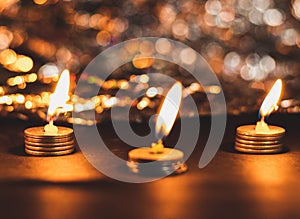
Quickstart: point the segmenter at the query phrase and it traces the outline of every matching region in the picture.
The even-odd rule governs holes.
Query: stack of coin
[[[25,145],[25,152],[30,155],[39,156],[54,156],[70,154],[74,151],[74,144],[73,129],[65,127],[58,126],[58,133],[47,133],[44,131],[44,127],[35,127],[29,128],[24,131]]]
[[[261,154],[278,153],[283,151],[283,143],[282,141],[285,134],[285,129],[281,127],[275,126],[269,126],[269,131],[263,132],[257,132],[255,129],[255,125],[245,125],[237,128],[236,133],[235,145],[235,149],[240,152],[247,153]]]

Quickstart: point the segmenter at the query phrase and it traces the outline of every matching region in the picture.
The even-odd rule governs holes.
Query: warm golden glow
[[[108,31],[102,30],[104,31],[101,31],[97,34],[96,39],[97,43],[101,46],[108,46],[110,44],[111,40],[111,35]]]
[[[26,72],[30,71],[33,67],[33,60],[29,57],[21,55],[19,55],[15,63],[14,64],[17,70],[22,72]]]
[[[145,57],[145,58],[140,55],[136,55],[133,59],[132,62],[133,66],[138,69],[141,69],[150,68],[148,67],[152,66],[153,62],[154,62],[153,58],[149,58]]]
[[[180,82],[176,82],[169,91],[166,96],[159,112],[156,123],[156,131],[157,135],[161,135],[161,134],[165,136],[168,135],[172,128],[177,116],[181,102],[182,96],[182,86]],[[160,138],[163,136],[157,136]]]
[[[46,0],[34,0],[34,2],[35,4],[42,5],[46,3],[48,1]]]
[[[5,10],[10,8],[14,6],[13,5],[18,3],[20,1],[18,0],[1,0],[0,3],[0,13]]]
[[[263,117],[267,116],[273,112],[271,111],[277,110],[278,106],[277,105],[280,99],[281,95],[282,85],[282,81],[281,79],[277,79],[273,86],[264,100],[261,106],[260,111],[261,116]]]
[[[0,63],[3,65],[9,65],[13,63],[17,60],[17,56],[15,52],[13,50],[9,49],[4,49],[6,50],[1,51],[0,56]]]
[[[56,52],[56,46],[51,43],[39,38],[32,38],[28,39],[28,46],[31,51],[41,56],[46,58],[50,58],[54,56]]]
[[[62,73],[58,82],[55,90],[53,94],[50,95],[50,101],[48,111],[48,116],[49,120],[52,120],[54,116],[56,116],[60,114],[61,113],[66,112],[69,106],[67,103],[67,102],[70,98],[69,94],[70,80],[70,75],[68,70],[64,70]]]
[[[33,107],[33,103],[30,101],[26,101],[25,104],[25,108],[27,109],[31,109]]]
[[[142,110],[147,107],[150,103],[150,100],[148,98],[144,97],[137,105],[137,109]]]

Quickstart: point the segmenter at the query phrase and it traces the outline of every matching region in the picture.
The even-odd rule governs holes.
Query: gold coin
[[[269,149],[273,149],[282,148],[283,146],[283,144],[266,145],[258,145],[244,144],[237,142],[235,142],[235,146],[243,148],[250,149],[262,150],[267,149],[265,150]]]
[[[269,149],[259,149],[261,150],[253,149],[244,148],[236,146],[235,145],[235,149],[240,152],[254,154],[267,154],[278,153],[283,151],[283,148]]]
[[[140,160],[155,161],[159,160],[160,161],[166,161],[179,160],[183,159],[184,155],[182,151],[176,149],[168,148],[164,148],[164,149],[163,153],[152,153],[152,151],[150,147],[146,147],[142,148],[138,148],[130,151],[128,154],[130,160]]]
[[[42,151],[46,152],[51,151],[63,151],[68,150],[74,148],[74,146],[72,145],[67,146],[55,147],[38,147],[25,144],[25,148],[29,150],[36,151]]]
[[[269,125],[269,131],[265,132],[257,132],[255,129],[256,126],[254,125],[245,125],[243,126],[239,126],[236,130],[237,133],[241,135],[251,136],[262,137],[268,137],[279,136],[283,136],[285,133],[285,129],[283,128],[282,127]]]
[[[279,144],[282,142],[277,140],[273,141],[263,141],[247,140],[241,139],[237,137],[236,138],[236,142],[238,142],[242,144],[256,145],[260,146],[267,145],[274,145]]]
[[[277,141],[281,140],[284,136],[275,136],[271,137],[267,136],[263,137],[252,136],[242,135],[237,133],[236,136],[237,138],[245,140],[261,141]]]
[[[42,126],[37,127],[27,128],[24,132],[25,136],[32,137],[41,138],[39,137],[59,138],[63,136],[69,136],[73,134],[73,129],[67,127],[57,126],[58,128],[58,133],[48,133],[44,131],[44,127]]]
[[[38,143],[64,143],[69,141],[73,141],[74,138],[72,137],[57,139],[50,139],[40,138],[42,139],[31,138],[25,137],[25,139],[24,137],[25,141],[29,142]]]
[[[60,151],[47,152],[43,151],[38,151],[30,150],[26,148],[25,147],[25,152],[30,155],[39,156],[55,156],[66,155],[72,153],[74,150],[74,148],[68,150]]]
[[[38,142],[33,142],[26,140],[25,139],[25,144],[32,146],[41,147],[57,147],[70,145],[74,145],[74,141],[60,142],[51,142],[53,143],[44,142],[36,143]]]
[[[66,136],[52,137],[47,136],[41,137],[30,136],[24,135],[24,138],[31,139],[35,141],[59,141],[67,139],[74,138],[73,135]]]

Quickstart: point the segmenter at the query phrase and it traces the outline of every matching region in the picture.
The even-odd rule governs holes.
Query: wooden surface
[[[124,183],[108,178],[94,169],[79,151],[71,155],[59,157],[28,157],[23,151],[23,130],[33,125],[29,122],[0,120],[0,204],[1,218],[143,218],[147,219],[154,218],[300,218],[300,148],[299,141],[300,115],[273,115],[268,121],[274,124],[280,125],[287,128],[286,141],[289,151],[281,154],[269,155],[251,155],[238,153],[233,150],[235,128],[239,125],[256,123],[256,115],[245,115],[237,117],[229,117],[227,131],[221,148],[211,163],[203,169],[198,169],[198,164],[209,129],[209,119],[201,117],[201,135],[197,147],[187,162],[190,171],[181,175],[169,177],[151,183],[139,184]],[[111,146],[111,150],[122,158],[126,158],[128,152],[131,148],[121,142],[112,134],[112,126],[104,124],[100,128],[103,136],[107,136],[107,143]],[[176,126],[171,134],[175,137],[178,130]],[[138,131],[143,125],[136,124],[135,127]],[[170,137],[167,141],[172,142],[175,138]]]

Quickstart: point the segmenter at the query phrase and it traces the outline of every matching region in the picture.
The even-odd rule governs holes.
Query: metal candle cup
[[[169,175],[170,173],[177,174],[183,173],[187,171],[187,165],[182,161],[184,157],[184,153],[180,150],[169,148],[164,148],[164,151],[161,153],[153,153],[151,148],[136,148],[138,149],[131,150],[128,154],[129,160],[127,163],[128,167],[130,167],[131,171],[135,173],[139,173],[143,174],[148,172],[147,167],[142,167],[138,164],[156,161],[156,166],[155,164],[156,169],[149,170],[150,173],[165,174]]]
[[[146,173],[166,174],[168,175],[172,173],[179,174],[187,171],[187,166],[183,163],[184,153],[181,151],[176,149],[164,147],[162,140],[157,140],[159,141],[153,144],[149,147],[138,148],[130,151],[128,155],[129,160],[128,160],[127,164],[131,171],[135,173],[148,174]],[[165,136],[170,132],[176,119],[179,109],[181,103],[182,93],[182,87],[180,82],[176,82],[169,91],[166,96],[160,109],[159,114],[157,118],[156,125],[156,132],[158,136],[161,132]],[[154,169],[148,169],[147,165],[140,165],[143,163],[147,163],[149,162],[154,162]],[[158,137],[160,139],[163,137]]]

